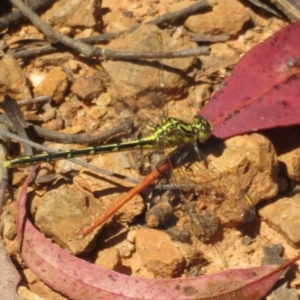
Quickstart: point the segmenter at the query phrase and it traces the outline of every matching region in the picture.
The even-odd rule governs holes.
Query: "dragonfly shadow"
[[[101,175],[88,172],[84,172],[95,179],[112,185],[112,187],[105,188],[98,191],[94,191],[93,194],[96,198],[99,198],[111,195],[117,193],[124,193],[128,192],[131,188],[130,187],[126,187],[112,179],[102,176]],[[122,174],[121,177],[120,179],[122,179]]]
[[[156,61],[139,60],[135,60],[133,61],[129,61],[133,64],[140,66],[146,66],[157,69],[159,71],[163,70],[170,73],[178,75],[188,82],[189,83],[193,82],[193,81],[192,77],[187,75],[187,72],[177,68],[164,64],[162,62],[155,60]]]
[[[223,153],[226,147],[226,146],[223,140],[219,138],[218,138],[212,134],[209,138],[205,143],[206,144],[198,144],[199,149],[203,152],[206,156],[210,154],[214,155],[216,157],[220,157]]]

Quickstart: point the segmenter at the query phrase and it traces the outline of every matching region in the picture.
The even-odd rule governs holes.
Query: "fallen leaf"
[[[202,116],[212,121],[214,125],[214,135],[223,139],[238,134],[270,128],[295,125],[300,123],[299,110],[300,86],[300,56],[299,52],[300,34],[300,21],[299,21],[284,28],[246,53],[232,71],[232,75],[224,79],[224,87],[219,91],[215,93],[209,102],[201,111]]]
[[[283,270],[299,259],[300,255],[280,266],[272,265],[266,265],[244,269],[233,269],[210,275],[192,278],[164,279],[144,279],[127,276],[96,266],[71,255],[48,240],[36,229],[26,216],[26,190],[33,171],[24,184],[20,195],[18,221],[18,235],[21,245],[21,255],[25,263],[38,277],[55,290],[75,300],[86,299],[112,299],[121,300],[137,299],[161,300],[216,299],[261,299],[271,288],[275,284]]]
[[[0,264],[1,268],[0,287],[0,299],[5,299],[20,300],[24,299],[17,294],[17,287],[21,279],[21,278],[4,247],[3,242],[0,235]],[[7,182],[7,177],[4,177],[1,173],[0,196],[0,212],[1,210],[4,199],[4,192],[6,188]],[[3,172],[3,170],[0,171]]]

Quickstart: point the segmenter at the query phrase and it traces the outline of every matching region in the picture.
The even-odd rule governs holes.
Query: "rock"
[[[299,229],[300,223],[300,195],[296,194],[295,196],[286,198],[282,198],[273,203],[266,206],[259,211],[260,216],[267,221],[270,227],[271,227],[286,237],[296,246],[300,246],[300,233]]]
[[[90,170],[87,172],[82,172],[74,178],[74,182],[86,193],[90,193],[91,195],[95,195],[100,198],[104,206],[108,208],[115,204],[120,198],[127,194],[128,190],[124,190],[124,187],[132,187],[132,183],[127,182],[117,177],[106,176]],[[141,196],[137,195],[115,213],[114,218],[118,218],[118,222],[126,224],[132,222],[136,216],[140,215],[145,206]],[[132,170],[127,170],[115,164],[115,153],[106,153],[108,154],[94,156],[91,162],[91,164],[116,174],[120,174],[131,177],[137,177],[137,173]],[[101,176],[101,180],[99,180],[99,176]]]
[[[219,0],[221,1],[215,1],[214,5],[212,6],[212,10],[205,13],[196,14],[189,17],[187,19],[185,22],[185,26],[191,31],[198,34],[224,34],[234,36],[241,30],[245,23],[250,20],[250,16],[247,9],[240,1],[236,0],[229,0],[225,1]],[[179,6],[185,7],[187,3],[182,1]]]
[[[59,106],[58,112],[65,121],[66,121],[67,125],[71,124],[72,126],[74,123],[77,124],[74,121],[77,116],[78,112],[81,108],[81,105],[79,101],[77,102],[72,102],[68,101],[63,103]]]
[[[90,245],[96,234],[98,234],[101,228],[96,229],[92,233],[81,239],[77,239],[78,232],[94,221],[99,215],[103,214],[106,209],[101,201],[91,197],[89,198],[82,193],[73,185],[57,187],[45,193],[36,212],[35,221],[38,228],[47,236],[54,240],[56,243],[65,248],[73,254],[77,254],[87,250],[88,246],[92,247],[94,245]]]
[[[112,270],[116,270],[117,265],[120,263],[119,253],[118,249],[114,248],[108,248],[110,249],[105,249],[99,252],[98,253],[97,260],[96,258],[95,264],[106,269]]]
[[[66,0],[61,0],[61,1],[54,3],[52,7],[43,14],[42,19],[52,26],[59,25],[74,27],[79,27],[77,26],[86,27],[92,27],[96,25],[95,14],[95,9],[94,2],[89,0],[70,0],[72,1]]]
[[[173,72],[168,72],[164,71],[162,75],[160,70],[161,66],[153,65],[151,68],[151,63],[143,64],[143,62],[134,64],[126,62],[107,61],[103,62],[103,66],[112,79],[112,88],[116,90],[114,82],[118,85],[117,92],[122,91],[121,98],[125,99],[118,99],[126,102],[131,109],[138,107],[147,109],[154,105],[160,107],[164,106],[167,96],[174,99],[182,97],[187,91],[187,81],[181,76]],[[119,51],[123,50],[131,52],[150,52],[172,51],[176,50],[196,47],[195,43],[189,41],[188,37],[179,39],[175,39],[166,35],[155,26],[151,25],[141,26],[131,34],[113,41],[109,45],[109,49],[114,49]],[[166,66],[182,70],[187,70],[193,62],[195,58],[183,58],[177,59],[160,60]],[[159,43],[159,33],[162,34],[163,42]],[[121,97],[111,92],[115,99]]]
[[[267,136],[272,142],[278,154],[278,159],[281,164],[281,168],[280,173],[284,176],[296,181],[300,182],[300,170],[299,166],[300,158],[300,138],[296,131],[294,133],[292,129],[286,128],[275,128],[267,132]]]
[[[250,135],[239,136],[226,140],[224,144],[215,144],[212,146],[203,146],[201,149],[209,159],[206,164],[203,162],[195,162],[191,164],[191,169],[184,172],[183,177],[179,182],[191,183],[199,195],[199,200],[206,206],[217,213],[223,223],[231,221],[240,222],[247,214],[250,209],[249,203],[245,197],[243,191],[247,191],[254,205],[264,199],[269,199],[275,196],[278,192],[277,178],[278,176],[278,164],[275,151],[269,140],[263,136],[258,134],[252,134]]]
[[[277,181],[279,168],[275,150],[270,141],[262,135],[254,133],[254,134],[239,136],[231,138],[225,141],[225,148],[221,157],[218,157],[210,155],[209,156],[213,163],[221,172],[227,169],[228,170],[223,173],[228,174],[229,178],[236,178],[234,180],[240,189],[246,189],[254,202],[256,204],[264,199],[269,199],[277,195],[278,190]],[[215,156],[221,149],[219,148],[214,151],[211,149]]]
[[[129,240],[124,240],[115,247],[118,249],[120,257],[122,258],[126,258],[131,256],[135,249],[135,248],[134,244],[128,241]]]
[[[72,86],[72,92],[80,98],[84,100],[90,100],[96,96],[103,92],[103,86],[101,82],[101,74],[100,72],[96,72],[91,76],[87,78],[80,78],[76,80]]]
[[[35,66],[38,68],[44,68],[49,65],[50,66],[57,66],[59,67],[63,65],[68,63],[69,65],[72,64],[74,57],[71,53],[67,52],[62,52],[64,53],[54,53],[37,57],[36,59]]]
[[[41,83],[35,88],[34,93],[35,91],[35,96],[46,95],[50,96],[55,103],[58,104],[62,102],[68,86],[68,79],[66,73],[59,67],[57,67],[50,71]]]
[[[287,174],[289,178],[298,182],[300,182],[300,148],[296,148],[296,149],[290,151],[279,156],[278,155],[278,160],[283,163],[286,169]]]
[[[155,277],[160,277],[164,278],[176,276],[182,270],[184,266],[184,259],[180,251],[176,248],[171,239],[169,235],[165,233],[158,230],[150,229],[146,228],[142,228],[137,230],[136,237],[136,249],[142,260],[142,263],[149,271],[154,273]]]
[[[18,293],[22,298],[19,299],[34,300],[43,300],[46,298],[41,297],[38,295],[34,293],[26,287],[25,286],[22,286],[18,287]]]
[[[3,224],[3,236],[8,239],[11,240],[13,240],[16,235],[16,223],[14,217],[11,215],[5,215],[2,220]]]
[[[31,99],[31,93],[27,86],[27,84],[25,76],[17,61],[9,55],[5,55],[0,62],[0,91],[1,99],[6,93],[17,100],[27,99]]]
[[[130,243],[135,243],[136,231],[137,230],[131,230],[128,232],[127,239]]]

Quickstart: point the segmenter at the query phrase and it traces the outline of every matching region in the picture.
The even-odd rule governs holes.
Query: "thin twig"
[[[192,41],[199,42],[206,42],[213,43],[222,42],[226,41],[230,39],[230,36],[225,34],[214,35],[208,34],[204,34],[200,35],[190,32],[188,34],[191,38]]]
[[[165,52],[140,52],[118,51],[98,47],[94,47],[94,55],[98,57],[102,57],[119,60],[149,59],[166,59],[196,56],[199,55],[206,55],[210,53],[210,48],[206,46],[203,46],[195,48],[175,51]],[[21,58],[25,58],[34,57],[51,53],[56,52],[59,50],[63,50],[59,46],[57,47],[52,45],[50,46],[45,46],[37,48],[19,51],[15,53],[8,53],[13,57],[17,59]]]
[[[31,21],[35,27],[39,29],[45,36],[48,41],[53,44],[60,43],[75,51],[84,55],[88,57],[92,56],[94,51],[93,50],[94,47],[92,47],[83,43],[75,41],[67,36],[61,34],[56,31],[50,26],[46,23],[35,13],[26,5],[20,0],[11,0],[12,3],[21,11],[23,15]]]
[[[117,51],[109,49],[105,49],[99,50],[101,48],[97,48],[94,54],[99,57],[105,57],[115,59],[124,60],[145,59],[161,59],[165,58],[166,59],[179,58],[195,56],[202,55],[208,55],[210,52],[210,48],[205,46],[193,48],[183,50],[164,52],[142,52],[136,53],[138,52],[121,51]]]
[[[186,17],[199,11],[200,10],[211,7],[207,0],[201,0],[203,1],[198,1],[195,3],[178,11],[177,11],[170,13],[165,14],[147,23],[150,23],[148,24],[160,25],[167,22],[173,22],[181,18]]]
[[[26,128],[32,127],[39,136],[55,142],[61,143],[65,143],[90,144],[98,144],[106,140],[111,137],[116,135],[122,132],[131,132],[133,125],[133,120],[130,118],[125,118],[121,124],[106,132],[93,136],[86,132],[79,134],[67,134],[60,132],[55,132],[41,127],[28,122],[25,122]],[[0,115],[0,121],[8,126],[12,130],[14,129],[13,125],[10,121],[7,116],[8,115]]]
[[[1,102],[1,107],[4,111],[10,120],[13,125],[14,129],[20,137],[25,138],[23,139],[28,139],[27,133],[26,132],[24,128],[25,122],[24,116],[22,112],[15,99],[12,98],[7,95],[4,96],[4,101]],[[25,155],[32,155],[33,153],[32,148],[27,144],[22,144],[24,151]]]
[[[55,31],[47,24],[43,21],[25,5],[23,4],[21,0],[11,0],[37,28],[44,33],[44,34],[51,43],[60,43],[78,53],[80,53],[88,57],[94,56],[104,58],[119,59],[128,60],[137,58],[137,52],[115,51],[110,49],[106,49],[84,44],[86,43],[85,39],[73,40]],[[155,53],[152,52],[148,53],[139,53],[139,59],[171,58],[178,57],[186,57],[207,54],[209,53],[209,47],[199,47],[199,48],[175,51],[164,53],[159,52]],[[194,13],[201,9],[211,7],[206,0],[202,0],[188,7],[176,12],[165,15],[147,23],[156,24],[160,24],[169,20],[173,20],[187,15],[187,13]],[[58,51],[54,44],[50,46],[42,47],[38,49],[21,51],[12,55],[16,58],[27,56],[26,57],[45,54],[54,51]],[[139,27],[135,26],[124,32],[125,33],[132,32]]]
[[[12,27],[10,26],[18,25],[21,21],[25,19],[24,15],[19,11],[21,10],[15,10],[10,13],[0,18],[0,30],[1,32],[8,28]],[[28,5],[32,10],[36,12],[40,12],[45,10],[53,4],[56,0],[45,0],[39,1],[33,0],[28,3]]]
[[[51,97],[47,96],[37,96],[39,97],[32,98],[30,99],[20,100],[16,103],[20,106],[24,106],[36,104],[42,104],[47,103],[51,101]]]

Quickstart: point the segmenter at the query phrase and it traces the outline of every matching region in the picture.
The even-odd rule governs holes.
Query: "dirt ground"
[[[201,163],[173,170],[172,185],[193,183],[196,190],[195,194],[183,187],[181,191],[159,192],[148,191],[136,196],[117,212],[108,222],[80,240],[75,235],[101,215],[135,184],[117,176],[109,176],[65,160],[42,164],[30,189],[30,211],[34,224],[47,237],[71,253],[99,266],[131,276],[147,278],[183,278],[211,274],[221,270],[258,266],[265,262],[277,263],[297,256],[300,240],[298,225],[300,213],[299,196],[295,188],[300,180],[298,168],[298,148],[280,155],[276,138],[282,132],[274,130],[267,134],[259,132],[231,138],[222,143],[204,146],[202,150],[210,161],[208,169]],[[215,91],[222,87],[222,80],[246,52],[288,24],[285,20],[251,4],[247,1],[228,0],[215,2],[212,7],[173,22],[167,22],[161,25],[141,25],[131,34],[121,34],[113,40],[95,44],[110,49],[140,53],[193,49],[200,46],[209,47],[211,52],[192,57],[148,60],[153,64],[140,60],[136,62],[105,59],[102,64],[105,71],[95,70],[90,62],[62,48],[50,54],[36,55],[23,59],[14,59],[6,55],[0,63],[1,80],[6,88],[1,90],[1,94],[7,92],[18,101],[44,95],[51,95],[51,102],[20,106],[26,120],[51,131],[74,135],[74,139],[68,143],[46,140],[29,131],[30,139],[54,149],[75,149],[95,145],[88,140],[79,143],[79,135],[93,136],[108,133],[120,123],[122,130],[103,140],[109,144],[143,136],[149,132],[149,128],[166,116],[177,118],[189,122]],[[99,34],[126,30],[135,25],[143,24],[167,13],[176,11],[195,3],[190,1],[103,1],[100,8],[92,1],[72,1],[60,0],[40,16],[57,31],[73,38],[87,38]],[[28,171],[24,166],[9,171],[9,188],[6,195],[1,217],[3,242],[22,278],[18,291],[24,299],[67,299],[47,286],[24,265],[19,255],[16,236],[17,198]],[[138,180],[162,159],[162,153],[134,150],[79,158],[94,166]],[[31,24],[23,23],[2,33],[3,40],[14,50],[22,45],[26,50],[28,45],[20,43],[20,39],[31,39],[31,47],[47,44],[42,33]],[[280,288],[289,292],[289,299],[298,299],[300,276],[298,268],[294,268],[285,275],[287,284]],[[256,204],[256,215],[248,223],[242,220],[240,211],[247,212],[250,208],[239,199],[241,190],[246,190]],[[23,155],[17,140],[10,142],[8,153],[10,159]],[[287,144],[300,138],[293,133],[284,133]],[[130,130],[124,130],[124,117],[133,120],[134,124]],[[275,294],[271,294],[268,299],[288,299]],[[191,213],[187,208],[187,203],[194,203]]]

